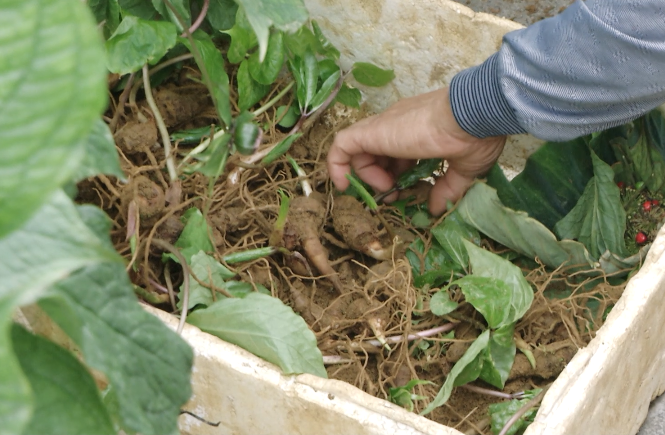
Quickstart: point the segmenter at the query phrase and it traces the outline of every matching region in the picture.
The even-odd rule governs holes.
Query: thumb
[[[447,201],[455,202],[459,200],[473,183],[476,177],[464,175],[459,172],[453,167],[449,167],[446,171],[445,174],[437,179],[430,193],[428,204],[430,213],[436,216],[440,215],[446,211],[447,207]]]

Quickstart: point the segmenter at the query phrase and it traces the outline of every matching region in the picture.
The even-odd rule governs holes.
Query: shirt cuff
[[[449,96],[454,116],[460,127],[470,134],[479,138],[526,133],[525,129],[518,123],[515,113],[508,103],[501,88],[498,67],[498,54],[497,52],[480,65],[462,71],[454,76],[450,84]]]

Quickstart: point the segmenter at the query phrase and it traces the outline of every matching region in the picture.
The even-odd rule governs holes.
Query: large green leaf
[[[421,412],[421,416],[427,414],[446,403],[450,396],[455,385],[455,381],[462,373],[467,366],[473,365],[477,358],[488,346],[490,331],[486,330],[476,339],[465,353],[455,364],[448,375],[444,384],[432,402]],[[470,382],[474,379],[466,379],[466,382]],[[476,371],[476,379],[480,372]]]
[[[248,64],[250,75],[259,83],[266,85],[270,85],[275,81],[283,66],[284,60],[284,48],[282,32],[272,32],[270,36],[266,54],[262,62],[259,59],[259,52],[254,52],[248,59]]]
[[[443,222],[432,229],[431,232],[442,247],[455,262],[461,270],[466,270],[468,266],[468,256],[467,251],[462,241],[465,239],[480,245],[480,236],[475,228],[471,227],[464,222],[457,211],[454,211],[445,218]]]
[[[658,150],[662,158],[665,159],[665,119],[663,111],[661,108],[657,108],[645,115],[644,119],[647,136],[648,144]]]
[[[463,242],[467,250],[472,270],[474,276],[490,278],[503,282],[512,290],[503,301],[509,308],[505,316],[494,323],[489,325],[493,328],[499,328],[510,324],[520,319],[530,307],[533,300],[533,292],[529,284],[524,277],[520,268],[497,255],[478,247],[472,243],[465,240]],[[493,297],[491,290],[486,296]]]
[[[152,2],[145,0],[118,0],[118,2],[123,11],[127,13],[141,18],[146,20],[150,20],[156,18],[157,12],[153,6]]]
[[[270,91],[270,86],[260,84],[253,79],[250,74],[247,60],[243,60],[241,63],[237,73],[238,91],[239,96],[238,100],[238,104],[241,111],[247,110],[263,98]]]
[[[0,35],[0,80],[2,84],[0,88],[0,237],[23,224],[76,170],[83,156],[85,138],[105,104],[106,73],[104,65],[102,44],[92,16],[85,4],[78,0],[41,1],[37,0],[16,0],[3,3],[0,19],[0,28],[5,29]]]
[[[101,261],[111,261],[122,265],[122,260],[109,244],[105,244],[85,225],[71,200],[62,192],[58,190],[51,198],[24,226],[0,240],[0,332],[0,417],[0,433],[16,434],[21,432],[29,417],[31,402],[27,382],[21,372],[11,349],[11,343],[9,339],[9,326],[13,309],[17,306],[34,302],[49,286],[81,267]]]
[[[11,332],[14,351],[19,359],[23,372],[29,381],[35,398],[35,410],[29,423],[23,433],[28,434],[66,434],[70,435],[107,434],[111,435],[115,433],[111,420],[105,408],[94,380],[85,367],[69,352],[45,339],[28,332],[20,326],[14,325]]]
[[[511,209],[525,211],[531,217],[539,221],[550,229],[574,207],[593,173],[591,160],[584,137],[563,143],[546,143],[528,158],[523,171],[509,182],[499,167],[495,166],[488,175],[488,184],[497,189],[499,197],[504,204]]]
[[[238,6],[236,2],[232,0],[210,0],[209,7],[206,18],[212,27],[217,30],[226,30],[230,29],[234,26],[236,14],[238,9]]]
[[[516,347],[513,337],[515,324],[513,323],[502,327],[491,333],[490,339],[483,355],[483,364],[479,378],[488,383],[498,388],[503,389],[508,377],[514,362],[516,351]]]
[[[231,124],[231,110],[229,96],[229,79],[224,67],[223,57],[212,41],[209,35],[201,31],[196,31],[193,36],[194,41],[202,58],[202,64],[197,60],[197,64],[202,71],[205,67],[211,82],[211,87],[210,92],[215,102],[215,105],[218,111],[218,115],[227,127]],[[182,37],[180,41],[192,51],[190,40]]]
[[[235,64],[239,63],[245,59],[247,52],[258,44],[256,37],[242,9],[238,9],[236,14],[235,23],[232,28],[222,32],[228,34],[231,38],[231,43],[227,51],[227,57],[230,63]]]
[[[292,309],[284,304],[278,299],[259,293],[251,293],[243,298],[228,298],[216,301],[207,308],[198,310],[187,317],[189,323],[228,342],[235,344],[266,360],[279,366],[286,374],[297,373],[308,373],[325,378],[327,375],[324,367],[321,353],[317,346],[316,338],[301,317],[294,313]]]
[[[555,226],[555,230],[560,239],[575,239],[584,244],[593,258],[598,258],[607,251],[622,256],[626,256],[624,234],[626,227],[626,215],[621,201],[620,192],[614,181],[614,173],[612,168],[591,152],[595,176],[590,180],[576,206],[560,221]]]
[[[147,434],[159,434],[175,432],[180,407],[188,400],[191,393],[189,378],[193,357],[191,349],[181,338],[153,316],[141,309],[133,292],[132,287],[122,264],[114,263],[103,263],[88,266],[53,286],[49,293],[50,298],[41,301],[40,305],[78,344],[88,365],[105,373],[114,389],[117,396],[124,425],[135,431]],[[72,317],[78,319],[78,329]]]
[[[125,74],[137,71],[146,63],[156,63],[175,45],[177,37],[177,29],[172,23],[161,21],[150,21],[132,16],[127,16],[122,21],[112,36],[106,41],[107,65],[109,71],[121,74]]]
[[[295,32],[308,18],[308,13],[302,0],[236,0],[238,4],[242,7],[257,37],[259,45],[259,60],[263,61],[267,52],[269,36],[269,30],[271,26],[287,32]]]
[[[120,159],[115,147],[113,136],[107,124],[102,119],[97,119],[94,124],[92,130],[89,134],[86,140],[85,155],[81,164],[73,176],[73,180],[77,181],[100,174],[113,175],[121,179],[126,178],[120,166]]]
[[[564,263],[571,265],[580,265],[590,269],[594,263],[583,244],[571,240],[557,241],[556,236],[542,224],[533,218],[528,217],[526,213],[512,210],[504,206],[499,199],[495,190],[483,183],[475,183],[458,205],[457,210],[465,222],[490,238],[515,251],[530,258],[538,258],[545,264],[556,269]]]
[[[490,277],[478,276],[474,274],[465,276],[448,284],[459,286],[465,296],[465,300],[472,305],[477,311],[481,313],[486,320],[490,328],[494,329],[511,322],[506,320],[511,318],[511,307],[513,288],[503,281],[495,278]]]
[[[639,177],[646,185],[650,192],[661,192],[665,186],[665,160],[656,145],[658,143],[656,137],[650,138],[646,124],[648,122],[644,119],[640,119],[637,123],[639,134],[638,138],[635,144],[630,146],[630,155],[632,162],[632,167]],[[653,121],[651,131],[658,132]]]

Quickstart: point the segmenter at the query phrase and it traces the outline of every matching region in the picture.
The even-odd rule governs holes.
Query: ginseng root
[[[379,260],[387,260],[391,258],[392,252],[391,248],[384,248],[381,243],[377,235],[376,223],[374,217],[363,206],[356,198],[348,195],[342,195],[335,198],[334,207],[332,214],[333,225],[335,230],[343,239],[350,248]]]
[[[308,197],[302,196],[293,199],[290,205],[283,234],[283,246],[291,251],[300,248],[304,251],[309,260],[321,274],[325,275],[332,283],[335,289],[341,293],[345,293],[340,278],[328,261],[328,252],[323,246],[320,240],[319,234],[324,224],[326,211],[321,199],[315,193]]]

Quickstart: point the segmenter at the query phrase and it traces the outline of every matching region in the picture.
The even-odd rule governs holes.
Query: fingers
[[[446,211],[447,207],[447,201],[455,202],[459,200],[473,183],[476,177],[461,174],[453,167],[449,167],[446,172],[442,177],[438,178],[430,193],[430,197],[428,203],[429,210],[431,214],[437,216]]]

